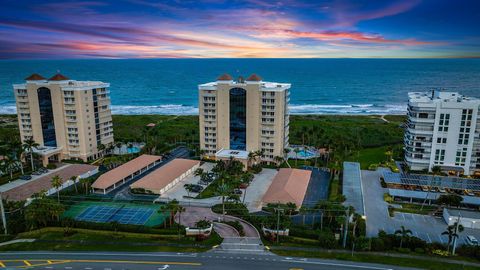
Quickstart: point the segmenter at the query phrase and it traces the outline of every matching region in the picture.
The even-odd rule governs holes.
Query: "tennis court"
[[[79,221],[103,223],[116,222],[123,224],[138,225],[143,225],[152,227],[160,225],[165,221],[167,213],[163,213],[158,211],[160,209],[160,205],[151,204],[144,205],[140,204],[126,203],[94,202],[83,202],[74,205],[65,212],[63,216],[72,218]]]

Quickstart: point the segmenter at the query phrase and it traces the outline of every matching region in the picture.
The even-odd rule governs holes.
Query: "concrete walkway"
[[[259,233],[254,226],[247,222],[236,217],[225,215],[225,221],[237,221],[242,225],[245,235],[244,237],[240,237],[238,231],[229,225],[214,221],[219,221],[222,219],[222,215],[212,212],[210,208],[194,207],[186,207],[186,211],[181,214],[180,224],[186,226],[193,227],[197,221],[205,219],[214,222],[214,229],[224,240],[221,245],[215,248],[212,252],[235,253],[265,255],[272,255],[264,247],[261,241]],[[177,222],[179,218],[177,213],[175,218]]]
[[[35,239],[14,239],[16,240],[5,241],[7,242],[2,242],[1,241],[0,246],[4,246],[17,243],[30,243],[35,241]]]

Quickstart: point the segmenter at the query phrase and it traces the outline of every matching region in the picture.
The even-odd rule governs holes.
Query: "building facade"
[[[430,170],[435,166],[439,166],[443,171],[458,174],[469,175],[480,174],[480,117],[479,113],[480,99],[466,97],[455,92],[432,92],[415,92],[409,93],[408,112],[408,117],[404,139],[405,149],[405,161],[411,170]]]
[[[44,165],[51,161],[59,161],[63,159],[77,159],[87,161],[95,159],[103,155],[103,148],[110,146],[114,142],[108,83],[96,81],[80,81],[72,80],[58,73],[49,79],[44,78],[36,73],[26,78],[26,83],[13,85],[16,100],[19,128],[22,142],[32,139],[41,146],[34,150],[42,156]]]
[[[215,154],[222,150],[231,150],[251,152],[264,151],[261,160],[265,162],[274,162],[276,157],[284,157],[284,148],[288,147],[289,129],[289,113],[288,109],[290,84],[285,83],[265,82],[257,75],[252,75],[245,80],[241,77],[235,81],[229,74],[223,74],[216,81],[199,85],[199,119],[200,147],[206,158],[215,158]]]

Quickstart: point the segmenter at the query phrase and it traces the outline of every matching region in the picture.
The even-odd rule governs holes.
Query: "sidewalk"
[[[359,251],[355,251],[354,254],[372,255],[392,257],[398,258],[427,260],[428,261],[442,262],[454,264],[458,264],[477,267],[480,267],[480,262],[478,263],[460,260],[451,259],[429,256],[422,256],[418,255],[404,254],[384,252],[373,252]],[[302,251],[319,252],[332,253],[347,254],[351,254],[351,250],[337,250],[318,248],[297,247],[285,246],[269,246],[270,250],[281,250]]]

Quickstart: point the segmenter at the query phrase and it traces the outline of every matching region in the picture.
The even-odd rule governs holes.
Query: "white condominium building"
[[[109,93],[108,88],[110,84],[97,81],[80,81],[72,80],[58,73],[48,80],[36,73],[26,78],[26,83],[13,85],[16,101],[20,133],[22,142],[32,139],[41,146],[35,151],[42,156],[44,165],[51,161],[59,161],[63,159],[80,159],[86,161],[98,158],[103,154],[100,144],[106,147],[114,143]]]
[[[408,120],[404,138],[405,148],[405,161],[411,170],[431,170],[433,166],[440,166],[446,172],[467,175],[480,174],[480,116],[479,112],[480,100],[463,96],[455,92],[432,92],[415,92],[409,93],[408,112]]]
[[[275,161],[275,157],[284,157],[284,148],[288,147],[289,125],[289,113],[288,109],[290,84],[286,83],[266,82],[256,75],[252,75],[245,80],[241,77],[235,81],[229,74],[224,74],[215,81],[199,85],[199,107],[200,147],[205,157],[215,159],[218,152],[221,157],[228,151],[228,155],[244,156],[246,152],[255,152],[263,149],[262,161],[269,162]]]

